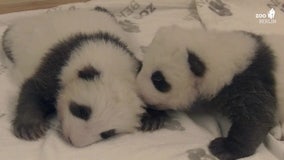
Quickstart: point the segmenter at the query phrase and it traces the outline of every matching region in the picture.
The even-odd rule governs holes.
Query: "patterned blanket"
[[[12,112],[12,104],[16,101],[13,98],[17,89],[10,81],[7,76],[7,70],[4,64],[0,64],[0,159],[14,160],[18,159],[27,160],[70,160],[85,159],[108,160],[120,159],[139,160],[213,160],[217,159],[209,153],[207,147],[208,143],[216,137],[226,134],[230,125],[228,121],[217,115],[189,115],[185,113],[172,113],[173,119],[168,121],[163,129],[150,133],[145,133],[139,132],[122,136],[106,141],[95,144],[88,147],[79,149],[66,144],[57,134],[54,130],[50,130],[45,137],[38,141],[34,142],[29,142],[20,140],[14,137],[10,130],[10,123]],[[61,10],[69,10],[86,9],[91,10],[97,5],[102,6],[113,12],[117,18],[119,23],[125,31],[130,32],[135,36],[142,47],[148,45],[159,27],[170,25],[174,24],[189,28],[194,28],[201,27],[207,29],[232,30],[244,30],[258,33],[271,34],[284,34],[284,3],[279,0],[261,0],[257,1],[251,0],[175,0],[110,0],[106,1],[102,0],[92,0],[85,3],[76,3],[59,6],[54,8],[13,13],[0,15],[0,32],[2,33],[11,20],[25,16],[30,16],[36,14],[46,14]],[[253,156],[244,158],[250,160],[269,160],[284,159],[284,142],[276,139],[270,134],[266,138],[266,143],[261,145]]]

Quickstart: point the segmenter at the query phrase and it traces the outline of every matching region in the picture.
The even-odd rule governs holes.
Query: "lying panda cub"
[[[35,140],[43,136],[49,127],[49,118],[56,110],[62,126],[62,131],[65,139],[75,146],[82,147],[118,134],[131,132],[140,126],[140,115],[144,113],[143,104],[137,94],[136,80],[137,70],[141,63],[135,56],[133,52],[135,48],[131,43],[129,36],[121,29],[114,18],[108,11],[98,6],[94,11],[74,11],[56,12],[23,19],[19,19],[10,25],[3,37],[3,48],[7,57],[11,62],[11,74],[13,78],[20,86],[20,90],[16,110],[16,115],[13,121],[13,132],[17,137],[28,140]]]
[[[284,106],[283,99],[284,83],[281,77],[284,73],[282,63],[284,62],[283,47],[284,38],[280,36],[274,38],[277,44],[273,50],[263,37],[249,33],[241,32],[226,32],[218,31],[190,30],[184,29],[177,26],[171,26],[160,29],[149,46],[145,48],[145,56],[143,62],[143,66],[137,78],[138,83],[142,98],[149,104],[160,110],[169,109],[184,109],[194,105],[201,104],[210,108],[214,108],[225,115],[231,120],[232,124],[227,137],[221,137],[217,138],[210,143],[209,148],[214,155],[222,160],[230,160],[248,156],[253,154],[264,139],[269,131],[275,124],[277,106]]]

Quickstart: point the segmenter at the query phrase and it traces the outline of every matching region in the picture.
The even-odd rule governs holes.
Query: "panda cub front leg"
[[[230,129],[228,137],[221,137],[217,138],[210,142],[209,147],[210,150],[212,154],[213,154],[221,160],[234,160],[252,155],[253,154],[254,154],[257,148],[261,143],[264,139],[271,127],[258,123],[250,123],[244,124],[246,125],[236,122],[235,121]],[[261,125],[263,126],[255,126],[257,125]]]
[[[13,121],[13,131],[16,137],[27,140],[35,140],[43,136],[49,127],[48,119],[47,118],[50,114],[55,112],[55,110],[53,106],[52,105],[53,101],[48,98],[43,96],[43,93],[39,91],[40,86],[39,86],[38,82],[32,79],[30,79],[24,83],[21,89],[19,96],[18,103],[16,107],[16,115],[14,120]]]
[[[221,98],[227,98],[223,95],[228,95],[228,100],[222,109],[227,116],[231,119],[232,125],[230,129],[227,137],[220,137],[210,142],[209,146],[209,150],[217,157],[222,160],[233,160],[249,156],[255,153],[255,152],[258,147],[264,140],[269,131],[272,129],[275,124],[274,117],[276,106],[276,101],[274,96],[268,91],[263,87],[259,81],[255,80],[250,83],[249,87],[238,87],[239,93],[238,95],[231,92],[236,89],[232,88],[224,89],[219,97],[216,97],[216,99],[219,103]]]
[[[146,112],[142,115],[141,121],[141,125],[140,129],[143,131],[154,131],[159,129],[163,127],[164,127],[166,121],[170,118],[166,111],[161,110],[157,110],[150,108],[152,107],[149,107],[145,108]]]

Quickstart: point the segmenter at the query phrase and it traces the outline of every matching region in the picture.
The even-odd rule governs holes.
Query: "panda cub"
[[[150,105],[160,110],[172,109],[176,110],[181,109],[185,109],[191,106],[206,107],[210,108],[222,113],[230,119],[232,124],[227,137],[219,137],[209,143],[209,149],[214,155],[222,160],[230,160],[248,156],[253,154],[264,139],[270,130],[275,124],[277,109],[281,110],[283,104],[284,94],[283,69],[284,55],[280,53],[284,50],[281,44],[284,40],[281,36],[275,37],[278,44],[272,49],[268,41],[264,37],[250,33],[242,32],[208,31],[199,29],[189,30],[181,28],[177,26],[169,26],[160,29],[149,46],[145,48],[145,56],[143,60],[143,66],[137,78],[139,88],[142,99]]]
[[[113,136],[117,134],[133,132],[140,126],[140,117],[144,112],[143,103],[137,94],[136,78],[137,72],[141,62],[135,58],[134,52],[136,48],[129,36],[120,27],[112,15],[104,8],[98,7],[93,11],[72,11],[56,12],[17,20],[10,25],[3,37],[3,49],[7,57],[11,62],[10,68],[12,78],[19,84],[20,90],[15,112],[15,117],[12,123],[14,135],[22,139],[31,140],[35,140],[43,136],[49,127],[49,119],[51,115],[57,112],[62,128],[62,132],[65,139],[73,145],[78,147],[82,147]]]

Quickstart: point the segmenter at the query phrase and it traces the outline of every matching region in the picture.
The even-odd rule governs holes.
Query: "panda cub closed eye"
[[[103,139],[107,139],[116,135],[116,130],[114,129],[112,129],[101,133],[100,135]]]
[[[170,84],[167,82],[162,72],[160,71],[156,71],[152,74],[151,79],[153,83],[153,84],[158,91],[163,92],[168,92],[171,88]]]
[[[69,108],[69,109],[73,116],[74,116],[81,119],[86,121],[89,120],[90,117],[92,113],[92,109],[89,107],[84,105],[80,105],[74,102],[71,102]]]

